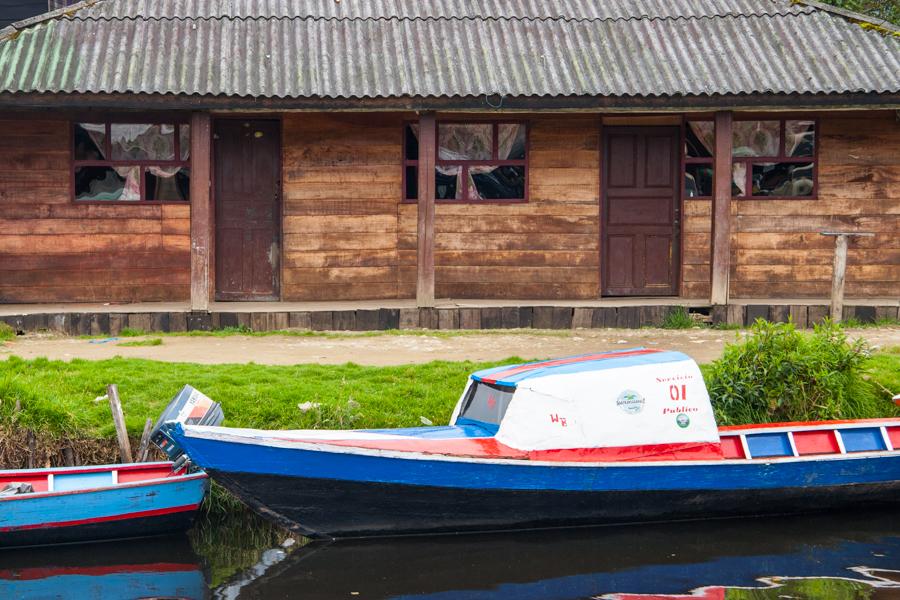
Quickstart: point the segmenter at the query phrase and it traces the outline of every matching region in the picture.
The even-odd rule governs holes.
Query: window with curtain
[[[435,200],[468,202],[489,201],[523,201],[527,199],[527,125],[523,123],[503,122],[479,122],[473,123],[439,122],[437,126],[435,180]],[[404,138],[404,200],[418,199],[418,124],[410,123],[405,126]]]
[[[190,174],[190,126],[185,123],[147,123],[107,121],[103,122],[81,122],[73,124],[73,189],[75,201],[100,202],[139,202],[143,201],[184,202],[189,200]]]
[[[765,119],[761,120],[735,120],[732,125],[732,196],[739,198],[813,198],[816,190],[816,121],[809,119]],[[715,134],[714,121],[687,121],[685,131],[684,164],[685,197],[711,197],[713,193],[714,153]]]

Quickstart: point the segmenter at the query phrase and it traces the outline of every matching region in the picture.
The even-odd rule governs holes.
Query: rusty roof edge
[[[4,42],[17,36],[19,32],[30,27],[60,18],[70,16],[80,10],[92,6],[104,0],[82,0],[76,3],[23,20],[14,22],[4,29],[0,30],[0,43]]]
[[[792,0],[792,3],[810,7],[839,16],[857,23],[871,25],[873,28],[887,31],[896,36],[900,36],[900,27],[882,19],[878,19],[871,16],[824,3],[818,0]]]

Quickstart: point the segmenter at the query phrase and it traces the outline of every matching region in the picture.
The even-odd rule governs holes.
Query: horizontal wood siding
[[[711,215],[712,203],[710,199],[694,199],[684,199],[682,226],[682,296],[692,299],[709,298],[710,294],[711,225]]]
[[[829,230],[875,232],[875,237],[851,240],[846,277],[846,295],[853,297],[900,297],[900,141],[900,126],[893,112],[861,112],[819,116],[819,197],[815,200],[736,200],[733,204],[731,298],[827,297],[830,292],[835,238],[818,235],[820,231]]]
[[[70,167],[68,121],[9,118],[0,120],[0,180],[0,303],[123,301],[163,301],[186,300],[189,295],[190,208],[186,205],[119,205],[75,204],[70,199]]]
[[[599,292],[599,120],[593,116],[526,117],[530,126],[529,169],[529,203],[459,204],[437,203],[435,222],[435,272],[436,297],[475,298],[579,299],[596,298]],[[416,205],[404,204],[400,206],[399,230],[400,295],[410,297],[415,293],[416,259]]]
[[[398,207],[401,197],[401,143],[403,117],[398,114],[317,114],[285,114],[283,127],[284,181],[284,261],[282,296],[283,300],[334,300],[389,299],[398,297]]]

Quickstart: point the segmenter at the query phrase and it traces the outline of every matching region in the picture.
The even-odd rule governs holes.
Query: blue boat
[[[0,548],[54,544],[154,536],[188,530],[208,489],[208,476],[189,462],[180,450],[172,446],[157,428],[150,437],[173,460],[162,462],[101,465],[0,471]],[[186,385],[167,407],[160,421],[183,424],[220,423],[222,416],[220,405]]]
[[[0,471],[0,489],[9,484],[24,485],[34,491],[0,497],[0,547],[41,545],[160,535],[189,529],[208,487],[208,476],[201,471],[174,470],[172,462],[158,462],[96,466],[6,471]]]
[[[268,431],[163,423],[162,432],[214,478],[262,515],[307,536],[335,538],[593,525],[825,511],[863,505],[871,507],[900,503],[900,419],[773,424],[718,428],[699,367],[683,353],[638,348],[488,369],[472,374],[448,426],[384,430],[326,431]]]

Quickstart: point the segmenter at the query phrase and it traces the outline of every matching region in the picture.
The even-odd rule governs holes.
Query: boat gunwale
[[[10,469],[0,470],[0,477],[4,477],[7,474],[21,473],[31,475],[65,473],[63,474],[80,473],[93,473],[109,471],[124,471],[147,470],[164,466],[172,466],[174,463],[170,461],[156,461],[152,462],[132,463],[115,463],[100,465],[90,465],[51,467],[45,467],[29,469]]]
[[[686,467],[769,465],[775,463],[831,462],[880,458],[894,458],[900,454],[900,448],[858,452],[791,456],[771,456],[756,458],[724,458],[708,460],[669,460],[569,461],[532,460],[527,457],[479,457],[461,454],[455,455],[444,453],[371,448],[358,446],[329,444],[327,440],[294,440],[283,438],[241,436],[222,432],[196,431],[193,427],[189,430],[178,424],[180,436],[220,442],[303,450],[307,451],[406,460],[426,460],[508,466],[560,467],[594,468]],[[856,420],[845,422],[822,422],[829,425],[812,425],[807,428],[796,428],[789,431],[810,430],[836,430],[832,423],[840,425],[844,428],[861,428],[870,427],[876,422],[900,425],[900,417],[886,419]],[[755,425],[745,426],[750,432]],[[470,439],[495,439],[490,437]],[[774,432],[771,428],[765,432]]]
[[[78,494],[101,492],[123,489],[127,489],[182,482],[210,478],[204,470],[197,473],[189,473],[167,477],[136,481],[99,487],[70,490],[32,492],[5,497],[0,497],[0,503],[6,502],[38,499],[43,498],[59,497]]]

